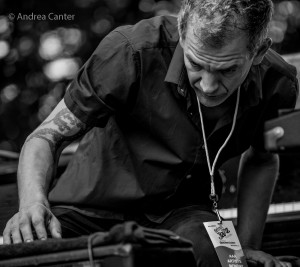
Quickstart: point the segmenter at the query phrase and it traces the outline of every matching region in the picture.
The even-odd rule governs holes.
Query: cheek
[[[237,76],[229,78],[224,78],[222,79],[222,83],[225,87],[230,88],[232,88],[238,86],[240,82],[241,78],[240,76]]]
[[[224,85],[228,88],[235,88],[241,85],[247,76],[249,70],[241,69],[237,74],[232,77],[229,78],[225,78],[225,76],[222,80],[223,85]]]
[[[249,64],[245,64],[243,68],[241,68],[240,77],[241,83],[245,80],[248,75],[249,72],[252,65],[252,62],[247,63]]]
[[[199,80],[200,82],[201,76],[199,72],[191,71],[187,70],[188,77],[189,81],[192,86],[198,82]]]

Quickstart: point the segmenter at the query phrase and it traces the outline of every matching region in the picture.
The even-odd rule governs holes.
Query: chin
[[[198,99],[200,100],[200,103],[206,107],[210,108],[217,107],[224,103],[226,99],[227,98],[219,99],[202,99],[204,98],[200,99],[202,98]]]
[[[229,96],[228,94],[223,94],[219,96],[210,97],[205,95],[204,94],[200,92],[195,90],[196,91],[196,95],[198,96],[200,103],[206,107],[215,107],[219,106],[225,102]]]

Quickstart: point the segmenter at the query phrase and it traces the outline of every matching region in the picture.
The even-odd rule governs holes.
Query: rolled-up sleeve
[[[130,102],[131,91],[136,89],[138,73],[137,68],[137,63],[135,59],[133,47],[125,36],[117,31],[113,31],[103,39],[92,55],[79,71],[76,76],[67,89],[64,98],[66,104],[70,111],[83,122],[92,126],[104,127],[110,116],[128,106]]]

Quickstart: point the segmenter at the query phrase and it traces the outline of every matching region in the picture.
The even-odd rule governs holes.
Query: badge
[[[243,252],[237,235],[232,222],[230,221],[224,221],[221,223],[218,221],[214,221],[212,222],[204,222],[204,225],[212,242],[217,254],[222,267],[247,267],[246,259]]]

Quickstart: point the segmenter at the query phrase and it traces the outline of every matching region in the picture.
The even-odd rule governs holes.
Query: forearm
[[[20,205],[19,210],[7,223],[3,233],[3,239],[5,244],[25,242],[30,242],[36,238],[43,240],[47,239],[49,232],[53,238],[61,238],[61,230],[60,223],[50,210],[47,197],[50,183],[53,176],[58,158],[61,151],[66,145],[75,140],[90,129],[83,123],[68,109],[63,100],[60,102],[48,117],[26,140],[21,152],[18,169],[18,184]]]
[[[254,158],[251,150],[242,156],[239,173],[238,184],[238,233],[242,246],[258,249],[261,244],[261,239],[263,232],[268,209],[272,196],[278,172],[279,160],[277,155],[266,154],[262,157]]]
[[[30,139],[28,138],[23,147],[21,152],[18,169],[18,189],[19,193],[20,207],[28,205],[34,202],[40,202],[47,206],[48,206],[47,197],[48,188],[51,181],[54,165],[54,160],[53,155],[48,144],[45,140],[39,139]]]
[[[18,181],[20,205],[28,205],[33,202],[40,202],[47,206],[48,205],[47,196],[49,187],[56,165],[60,153],[65,146],[86,132],[89,129],[75,117],[65,105],[63,99],[49,116],[26,140],[21,152],[18,170]]]

